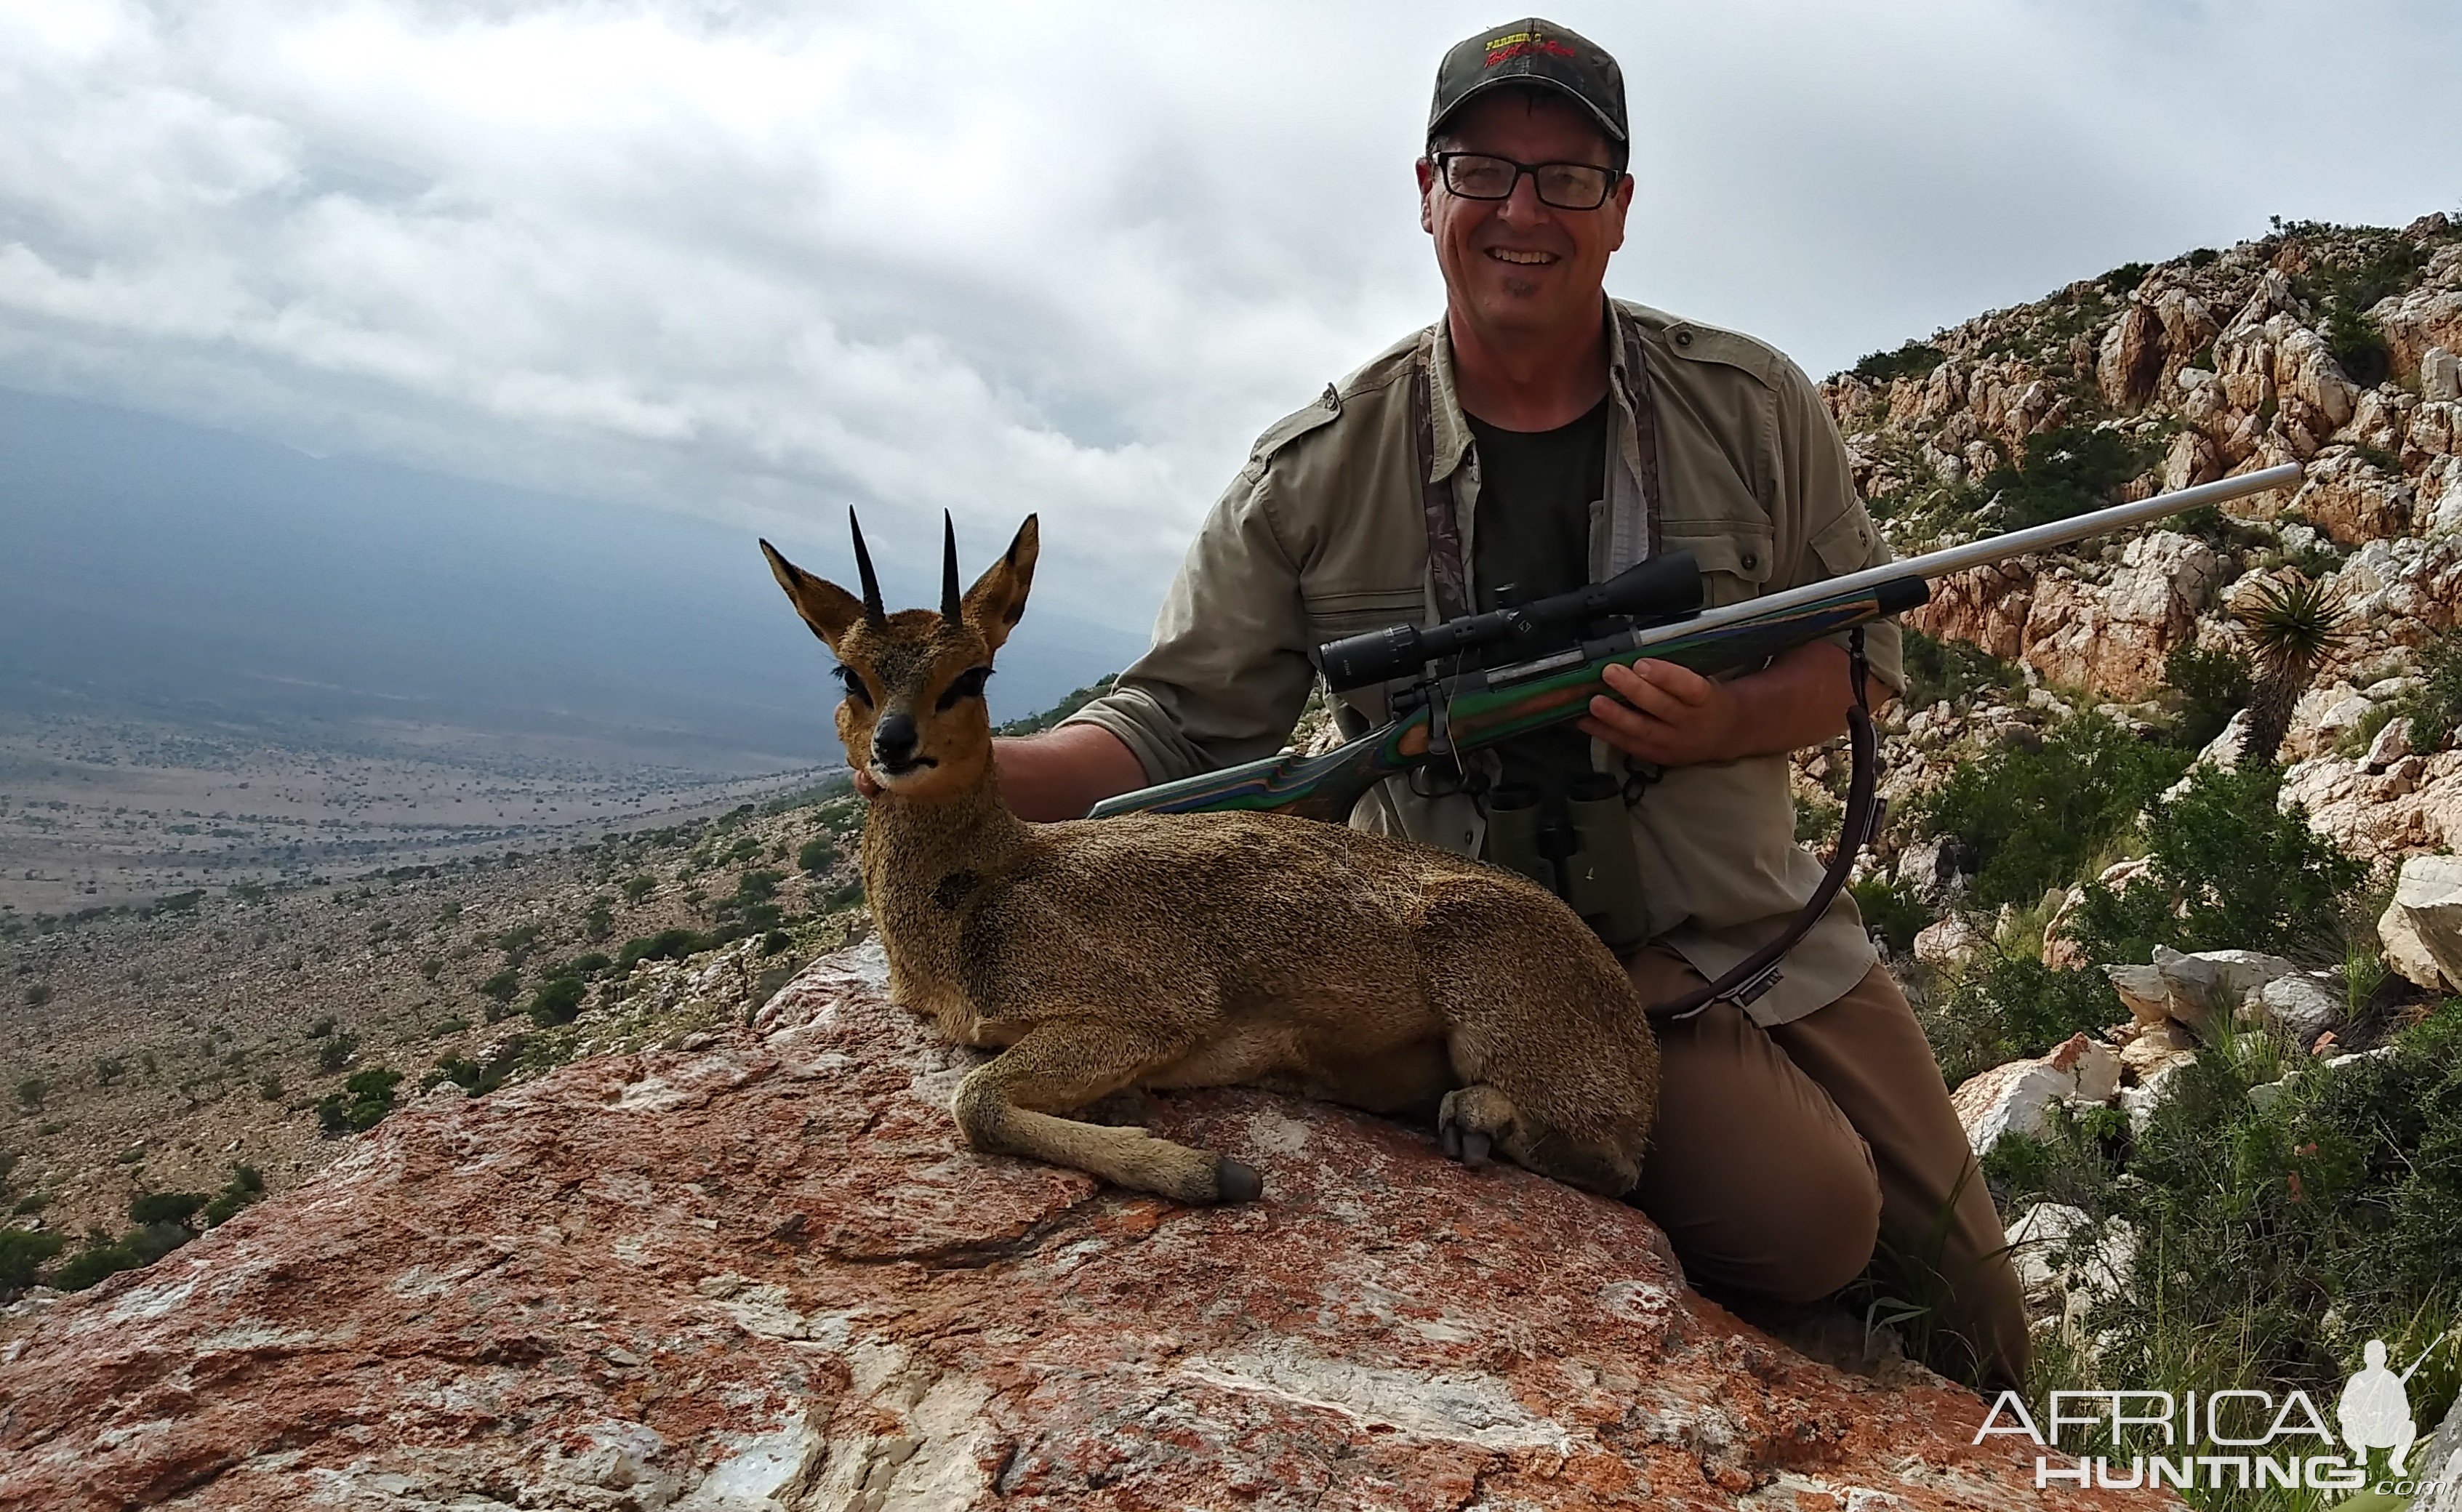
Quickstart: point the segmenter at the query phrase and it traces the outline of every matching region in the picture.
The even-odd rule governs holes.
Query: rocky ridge
[[[965,1151],[945,1112],[949,1091],[972,1060],[883,999],[876,945],[818,961],[757,1015],[695,1050],[594,1057],[480,1099],[441,1098],[388,1120],[313,1184],[242,1215],[151,1268],[44,1305],[0,1351],[0,1503],[77,1509],[164,1502],[202,1507],[740,1509],[1191,1506],[1965,1508],[2163,1504],[2153,1496],[2035,1491],[2029,1454],[1970,1445],[1983,1404],[1910,1365],[1876,1379],[1843,1373],[1777,1344],[1687,1290],[1662,1239],[1638,1212],[1507,1168],[1473,1174],[1440,1158],[1425,1132],[1245,1091],[1174,1099],[1156,1122],[1264,1170],[1264,1201],[1201,1211],[1104,1189],[1079,1174]]]
[[[2301,700],[2283,753],[2294,763],[2283,790],[2338,839],[2367,855],[2397,858],[2462,844],[2462,755],[2350,746],[2348,739],[2414,687],[2419,648],[2462,619],[2462,225],[2437,213],[2396,232],[2295,224],[2260,240],[2085,279],[2039,303],[1983,315],[1826,380],[1821,391],[1847,442],[1857,482],[1884,532],[1903,555],[2016,525],[2007,496],[2026,483],[2028,443],[2062,443],[2055,469],[2102,440],[2119,457],[2111,503],[2295,461],[2308,469],[2300,489],[2234,502],[2226,515],[1987,569],[1942,583],[1909,623],[2015,663],[2029,683],[2015,699],[1897,712],[1890,796],[1903,802],[1939,784],[1949,766],[2016,726],[2040,728],[2062,702],[2123,712],[2161,692],[2166,657],[2179,645],[2245,650],[2245,633],[2229,613],[2267,574],[2292,566],[2320,574],[2348,609],[2356,632]]]

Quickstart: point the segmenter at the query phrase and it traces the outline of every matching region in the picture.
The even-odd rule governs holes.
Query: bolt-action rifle
[[[1643,562],[1605,582],[1538,601],[1458,618],[1431,628],[1396,625],[1320,646],[1319,663],[1335,694],[1387,682],[1392,719],[1378,727],[1313,757],[1291,752],[1121,794],[1095,804],[1089,816],[1244,809],[1346,822],[1354,804],[1379,781],[1433,764],[1455,765],[1468,753],[1585,715],[1608,667],[1656,658],[1711,677],[1757,667],[1785,649],[1927,603],[1933,579],[2127,529],[2193,508],[2296,484],[2301,469],[2285,464],[1976,541],[1719,608],[1702,609],[1700,572],[1688,552],[1674,551]]]
[[[1653,1018],[1687,1019],[1722,998],[1746,1005],[1778,981],[1783,957],[1824,918],[1880,823],[1876,737],[1867,706],[1862,625],[1927,603],[1932,579],[2065,545],[2200,507],[2296,483],[2301,469],[2286,464],[1962,545],[1720,608],[1703,609],[1700,574],[1692,555],[1680,551],[1644,561],[1604,583],[1423,628],[1398,625],[1321,645],[1317,660],[1333,693],[1384,683],[1392,718],[1381,726],[1314,757],[1285,750],[1272,758],[1126,793],[1095,805],[1089,816],[1246,809],[1342,822],[1370,788],[1389,777],[1443,763],[1467,778],[1465,754],[1584,716],[1608,666],[1657,658],[1711,677],[1749,669],[1794,646],[1844,631],[1849,634],[1851,781],[1839,841],[1817,887],[1782,931],[1713,982],[1646,1008]],[[1606,840],[1623,829],[1614,779],[1600,774],[1585,781],[1607,790],[1566,790],[1567,818],[1541,817],[1533,790],[1498,788],[1488,794],[1490,857],[1557,893],[1617,951],[1637,944],[1646,923],[1628,844]]]

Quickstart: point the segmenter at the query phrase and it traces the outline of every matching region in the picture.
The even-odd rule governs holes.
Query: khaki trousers
[[[1718,1002],[1690,1021],[1658,1025],[1662,1093],[1652,1143],[1631,1199],[1665,1231],[1690,1277],[1713,1290],[1791,1305],[1834,1295],[1872,1266],[1879,1292],[1929,1307],[1926,1316],[1901,1325],[1934,1368],[1991,1389],[2023,1388],[2029,1347],[2023,1301],[1996,1210],[1952,1107],[1936,1062],[1906,1000],[1885,968],[1877,963],[1850,992],[1797,1021],[1763,1030],[1731,1003]],[[1626,962],[1645,1004],[1665,1001],[1704,981],[1674,952],[1650,946]]]

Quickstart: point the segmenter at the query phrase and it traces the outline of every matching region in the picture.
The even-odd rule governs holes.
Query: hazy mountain
[[[502,736],[576,736],[616,757],[714,769],[800,766],[835,758],[828,653],[795,620],[761,562],[750,531],[679,516],[562,499],[361,461],[314,459],[287,448],[118,409],[0,390],[0,708],[126,712],[359,734],[410,723]],[[991,687],[995,719],[1026,714],[1123,663],[1137,647],[1116,631],[1032,612]],[[844,545],[781,542],[813,570],[853,580]],[[936,586],[891,570],[890,597],[927,603]]]

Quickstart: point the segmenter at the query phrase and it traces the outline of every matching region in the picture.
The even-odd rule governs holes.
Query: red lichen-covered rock
[[[2030,1445],[1970,1446],[1983,1404],[1909,1368],[1890,1386],[1813,1364],[1686,1290],[1660,1237],[1639,1213],[1510,1169],[1460,1170],[1411,1128],[1253,1092],[1184,1096],[1155,1115],[1173,1134],[1227,1150],[1266,1173],[1264,1201],[1204,1211],[1100,1188],[1081,1175],[961,1149],[944,1108],[970,1053],[944,1048],[878,995],[877,951],[818,962],[744,1028],[700,1052],[599,1058],[469,1103],[426,1103],[392,1117],[313,1185],[243,1215],[161,1263],[54,1305],[0,1350],[0,1504],[12,1507],[778,1509],[1154,1508],[2039,1507],[2133,1504],[2139,1494],[2036,1491]]]

